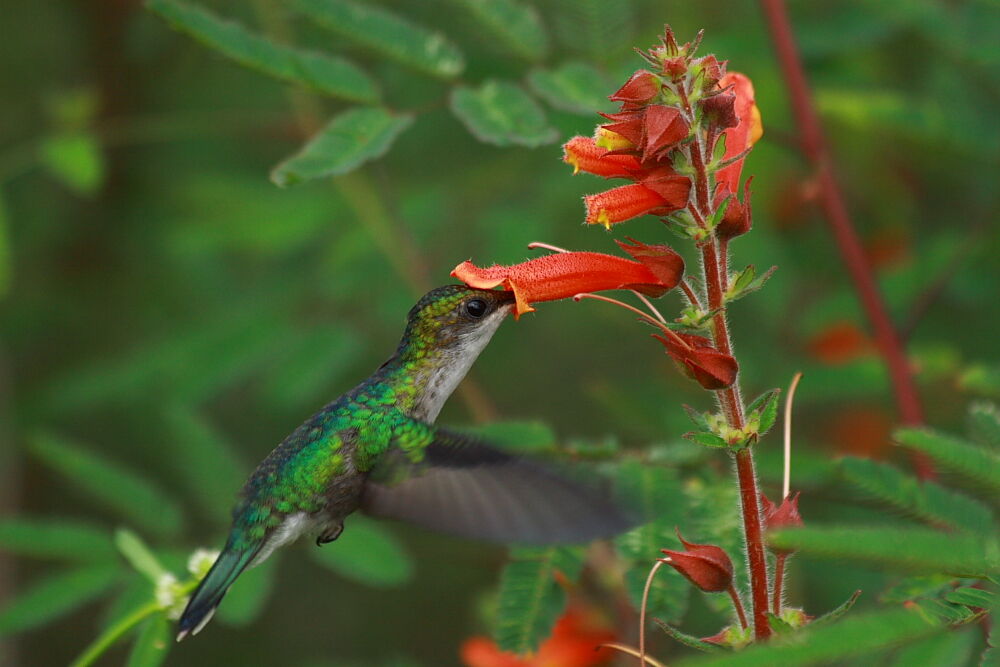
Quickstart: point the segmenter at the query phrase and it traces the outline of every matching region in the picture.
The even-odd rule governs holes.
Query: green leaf
[[[173,643],[171,639],[171,625],[165,614],[159,613],[154,615],[143,623],[130,652],[126,667],[158,667],[165,659]]]
[[[115,531],[114,541],[117,548],[133,568],[155,584],[159,581],[166,571],[157,558],[137,534],[127,529],[121,528]]]
[[[611,2],[604,0],[550,0],[552,21],[563,50],[584,54],[592,61],[608,63],[626,55],[635,57],[631,50],[636,44],[636,12],[634,3],[625,1]]]
[[[947,592],[944,597],[948,601],[954,603],[976,608],[993,609],[997,604],[997,594],[991,591],[970,587],[961,587]]]
[[[918,614],[906,609],[883,611],[849,617],[838,623],[818,628],[807,627],[802,631],[787,638],[787,644],[781,645],[780,639],[764,644],[751,646],[738,653],[679,661],[677,665],[683,667],[770,667],[777,664],[786,667],[826,664],[869,655],[899,644],[919,639],[943,631],[945,626],[929,623]]]
[[[1000,366],[995,365],[989,366],[981,364],[975,364],[964,371],[958,379],[959,387],[964,390],[992,397],[1000,397]]]
[[[69,520],[46,518],[29,518],[22,515],[16,518],[8,518],[0,519],[0,550],[24,556],[62,559],[89,562],[113,561],[117,555],[110,536],[104,529],[86,523]]]
[[[971,405],[969,412],[969,417],[971,437],[981,444],[990,448],[995,452],[1000,452],[1000,409],[995,404],[986,402],[976,402]]]
[[[713,433],[705,432],[686,432],[683,437],[690,440],[695,443],[710,447],[721,448],[728,448],[729,444],[725,439]]]
[[[772,389],[754,401],[750,409],[751,416],[755,413],[759,418],[758,434],[762,435],[766,434],[773,426],[777,418],[779,402],[780,389]]]
[[[689,405],[683,403],[682,407],[695,426],[701,431],[710,432],[711,428],[708,421],[708,414],[697,410]]]
[[[495,443],[505,450],[519,452],[532,452],[536,453],[553,451],[557,444],[556,434],[548,424],[538,420],[522,421],[512,421],[493,422],[470,429],[471,433],[488,441]]]
[[[932,665],[936,667],[964,667],[971,664],[978,664],[969,660],[975,644],[975,635],[973,631],[943,633],[906,645],[895,652],[891,662],[885,663],[890,667],[911,667],[915,665]]]
[[[507,81],[489,80],[477,88],[461,86],[454,89],[450,97],[451,110],[476,138],[484,142],[502,146],[519,145],[534,147],[554,142],[558,137],[557,131],[549,125],[544,112],[533,99],[518,86]]]
[[[813,628],[818,627],[832,623],[847,614],[857,601],[862,594],[862,590],[857,590],[844,602],[839,606],[814,620],[809,626]]]
[[[402,131],[411,125],[413,118],[408,115],[395,115],[380,107],[360,107],[343,112],[335,117],[294,155],[277,165],[271,172],[271,180],[282,188],[313,179],[332,176],[348,172],[368,161],[379,158],[385,154]]]
[[[9,291],[13,269],[13,265],[10,245],[9,226],[9,220],[4,199],[1,191],[0,194],[0,298],[3,298]]]
[[[228,442],[203,419],[187,407],[175,406],[164,411],[164,420],[171,443],[166,449],[182,482],[202,509],[204,516],[226,522],[232,502],[247,476],[247,467]]]
[[[716,644],[703,641],[696,637],[682,632],[658,618],[653,618],[654,622],[669,636],[679,642],[691,648],[708,653],[716,653],[724,651],[722,647]]]
[[[572,61],[554,69],[533,69],[528,75],[528,82],[533,92],[556,109],[587,116],[593,116],[600,111],[611,111],[614,105],[608,101],[609,84],[606,76],[591,65],[582,62]]]
[[[925,453],[935,461],[941,468],[957,473],[996,494],[1000,498],[1000,455],[955,438],[925,429],[900,429],[895,432],[895,437],[904,447]]]
[[[489,34],[491,41],[505,48],[512,53],[531,62],[543,60],[548,50],[548,38],[537,9],[529,4],[515,0],[455,0],[457,4],[462,5]]]
[[[366,47],[383,56],[413,69],[438,77],[450,79],[460,74],[465,68],[464,54],[442,33],[421,27],[381,7],[350,0],[298,0],[295,6],[319,26],[333,32],[343,38]]]
[[[225,20],[198,6],[174,0],[147,0],[147,7],[165,19],[174,27],[240,64],[280,80],[306,86],[324,94],[351,101],[372,103],[378,100],[380,94],[371,78],[353,64],[343,59],[278,44],[248,30],[236,22]]]
[[[855,560],[900,569],[929,573],[945,573],[961,576],[983,577],[1000,565],[1000,545],[995,536],[986,536],[963,534],[947,534],[920,528],[880,527],[809,527],[772,533],[769,540],[774,547],[795,549],[818,557]]]
[[[31,453],[37,458],[71,482],[80,490],[119,515],[157,534],[175,534],[182,525],[182,517],[179,508],[151,482],[122,467],[52,434],[43,434],[36,435],[29,446]]]
[[[274,365],[263,388],[268,404],[300,411],[302,405],[315,404],[338,389],[345,374],[358,359],[364,345],[359,334],[345,327],[343,321],[334,325],[315,328],[303,333],[299,337],[291,339],[282,356]]]
[[[675,527],[683,523],[681,492],[681,484],[675,469],[650,465],[634,460],[625,460],[619,466],[616,477],[616,488],[624,506],[647,522],[615,539],[615,545],[625,568],[625,585],[634,606],[639,609],[648,573],[656,560],[662,556],[661,549],[681,548],[675,533]],[[690,586],[681,576],[666,568],[661,568],[654,579],[650,589],[646,614],[663,618],[672,623],[680,621],[686,609]]]
[[[555,580],[557,572],[570,581],[576,581],[582,570],[584,558],[583,549],[578,547],[553,546],[544,548],[528,548],[512,550],[511,557],[501,576],[497,614],[493,634],[501,650],[524,654],[536,650],[542,640],[550,634],[557,618],[563,611],[566,601],[565,593]]]
[[[227,594],[224,603],[218,608],[218,617],[224,623],[235,626],[244,626],[254,621],[261,613],[274,588],[276,567],[278,562],[278,558],[271,558],[260,565],[244,572],[237,580]],[[339,542],[327,546],[332,550],[339,546]]]
[[[414,566],[411,557],[388,530],[371,519],[355,515],[348,519],[343,533],[335,543],[324,548],[309,549],[309,552],[316,561],[348,579],[377,588],[388,588],[402,585],[412,578]]]
[[[38,582],[6,604],[0,612],[0,636],[28,630],[42,625],[71,612],[98,597],[111,588],[121,574],[117,567],[107,566],[93,566],[50,575]]]
[[[951,491],[934,482],[920,481],[890,465],[869,460],[847,457],[840,462],[841,472],[844,478],[868,496],[901,510],[908,515],[937,526],[943,525],[987,534],[992,530],[993,516],[988,508],[969,497]]]
[[[90,133],[80,131],[56,134],[44,140],[40,147],[41,162],[51,174],[65,186],[79,195],[90,196],[95,194],[104,182],[105,165],[99,141]]]

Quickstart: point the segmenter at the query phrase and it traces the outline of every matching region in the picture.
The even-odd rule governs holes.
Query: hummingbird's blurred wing
[[[362,499],[362,509],[370,515],[406,521],[434,530],[459,536],[492,541],[532,544],[581,543],[622,532],[635,524],[612,500],[610,493],[585,483],[570,479],[537,463],[509,454],[468,436],[434,428],[434,440],[426,447],[423,460],[415,464],[401,451],[388,452],[379,462],[366,483]]]

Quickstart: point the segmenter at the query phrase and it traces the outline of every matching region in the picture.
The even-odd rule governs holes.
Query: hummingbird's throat
[[[457,387],[493,336],[509,311],[509,306],[491,314],[475,328],[461,334],[453,344],[440,348],[426,358],[414,375],[413,380],[418,388],[415,394],[411,415],[415,418],[431,423],[436,419],[444,404]]]

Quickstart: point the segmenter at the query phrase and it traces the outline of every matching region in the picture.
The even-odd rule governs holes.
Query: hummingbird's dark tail
[[[211,619],[217,607],[235,580],[248,566],[259,551],[259,547],[246,550],[236,550],[228,543],[192,595],[178,623],[177,641],[179,642],[189,635],[197,634]]]

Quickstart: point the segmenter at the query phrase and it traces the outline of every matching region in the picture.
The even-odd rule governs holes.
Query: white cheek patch
[[[416,417],[431,423],[435,420],[447,400],[467,373],[475,361],[492,338],[498,328],[510,311],[510,306],[506,306],[489,315],[487,320],[473,331],[461,338],[460,349],[452,351],[443,358],[441,363],[436,365],[427,380],[426,387],[414,411]]]

